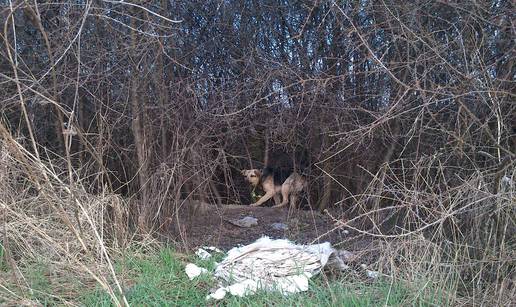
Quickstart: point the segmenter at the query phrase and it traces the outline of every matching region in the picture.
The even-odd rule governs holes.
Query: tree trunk
[[[63,132],[64,126],[64,118],[62,113],[59,107],[59,95],[57,85],[57,77],[55,61],[48,36],[41,22],[41,17],[38,9],[36,4],[35,9],[28,5],[24,11],[35,27],[39,30],[44,41],[47,49],[48,58],[50,63],[52,74],[52,98],[54,102],[53,107],[57,121],[53,123],[56,139],[58,143],[59,149],[65,151],[65,141]]]
[[[134,61],[135,65],[132,72],[132,79],[131,83],[130,96],[132,112],[132,120],[131,127],[134,139],[136,150],[138,166],[138,176],[140,188],[140,207],[138,219],[138,226],[140,230],[145,232],[150,230],[148,226],[150,214],[150,207],[147,180],[149,179],[148,162],[148,155],[145,134],[145,126],[142,119],[144,118],[142,112],[144,112],[145,108],[143,101],[138,98],[138,85],[139,81],[138,70],[138,61]],[[138,45],[137,38],[137,32],[132,29],[131,36],[131,51],[134,58],[137,54],[136,49]],[[136,30],[136,18],[131,18],[131,27]],[[134,10],[135,15],[137,14]]]
[[[322,212],[327,208],[329,203],[331,199],[331,195],[333,187],[333,180],[330,176],[333,170],[332,158],[331,158],[324,161],[322,166],[323,176],[323,194],[320,200],[318,205],[318,209]],[[329,140],[328,132],[324,130],[323,135],[322,147],[324,148],[328,144]]]

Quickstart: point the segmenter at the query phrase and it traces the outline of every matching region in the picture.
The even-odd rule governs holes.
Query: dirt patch
[[[329,241],[334,244],[341,242],[350,236],[342,230],[335,230],[334,223],[329,217],[318,212],[305,210],[294,210],[290,211],[286,208],[253,207],[238,205],[231,205],[218,208],[212,205],[204,204],[186,214],[184,210],[179,219],[182,225],[170,227],[166,235],[171,240],[177,242],[190,249],[205,245],[212,245],[226,250],[241,244],[248,244],[263,236],[268,236],[272,238],[287,238],[297,243],[315,243]],[[249,216],[257,218],[257,225],[245,228],[234,225],[227,221],[240,219]],[[282,223],[288,229],[279,229],[272,226],[276,223]]]

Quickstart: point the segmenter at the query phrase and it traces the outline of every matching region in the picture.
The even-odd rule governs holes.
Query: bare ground
[[[304,210],[293,210],[289,212],[289,208],[253,207],[238,205],[232,205],[220,207],[206,204],[189,211],[183,210],[179,217],[171,219],[170,226],[163,233],[167,240],[175,242],[188,249],[194,249],[201,246],[214,246],[227,250],[235,246],[248,244],[263,236],[268,236],[272,238],[287,238],[297,243],[303,244],[330,241],[333,245],[345,248],[364,248],[369,242],[353,239],[352,234],[335,227],[335,222],[329,216],[316,211]],[[257,218],[257,225],[246,228],[237,226],[229,222],[229,220],[237,220],[249,216]],[[275,223],[284,223],[288,229],[276,229],[271,225]]]

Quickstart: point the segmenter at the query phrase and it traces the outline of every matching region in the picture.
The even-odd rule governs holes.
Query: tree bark
[[[142,119],[144,118],[142,113],[145,109],[142,100],[139,99],[138,94],[139,75],[138,74],[138,61],[134,61],[135,65],[132,70],[132,76],[130,92],[130,96],[132,112],[132,120],[131,127],[137,154],[139,187],[140,197],[138,224],[139,230],[144,232],[149,231],[150,204],[147,181],[149,179],[148,162],[148,155],[145,134],[145,126]],[[137,55],[138,40],[136,30],[131,30],[131,51],[134,59]],[[131,25],[132,29],[136,29],[136,18],[131,18]],[[132,11],[136,14],[137,15],[136,11]]]
[[[64,118],[62,113],[59,107],[59,97],[57,85],[57,78],[56,67],[54,58],[50,43],[50,41],[41,21],[41,19],[37,5],[34,10],[31,6],[26,6],[25,12],[35,27],[37,27],[40,32],[45,43],[45,46],[47,49],[48,58],[50,63],[52,74],[52,98],[54,102],[53,107],[55,114],[57,118],[57,123],[54,123],[54,128],[56,139],[58,142],[59,149],[65,151],[65,141],[63,132],[64,126]]]

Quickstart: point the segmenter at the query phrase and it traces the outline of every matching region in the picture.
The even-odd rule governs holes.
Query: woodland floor
[[[249,244],[263,236],[268,236],[275,239],[286,238],[300,244],[318,243],[328,241],[337,248],[366,250],[370,248],[371,240],[366,240],[349,231],[336,227],[335,221],[328,215],[308,210],[293,210],[289,212],[289,208],[252,207],[241,205],[230,205],[221,207],[211,206],[206,204],[194,212],[184,212],[180,214],[179,221],[183,221],[180,232],[178,227],[171,227],[163,233],[166,239],[189,249],[193,249],[203,246],[215,246],[227,250],[235,246]],[[234,225],[227,220],[237,220],[249,216],[257,218],[257,225],[246,228]],[[276,229],[272,226],[275,222],[287,225],[287,230]]]

